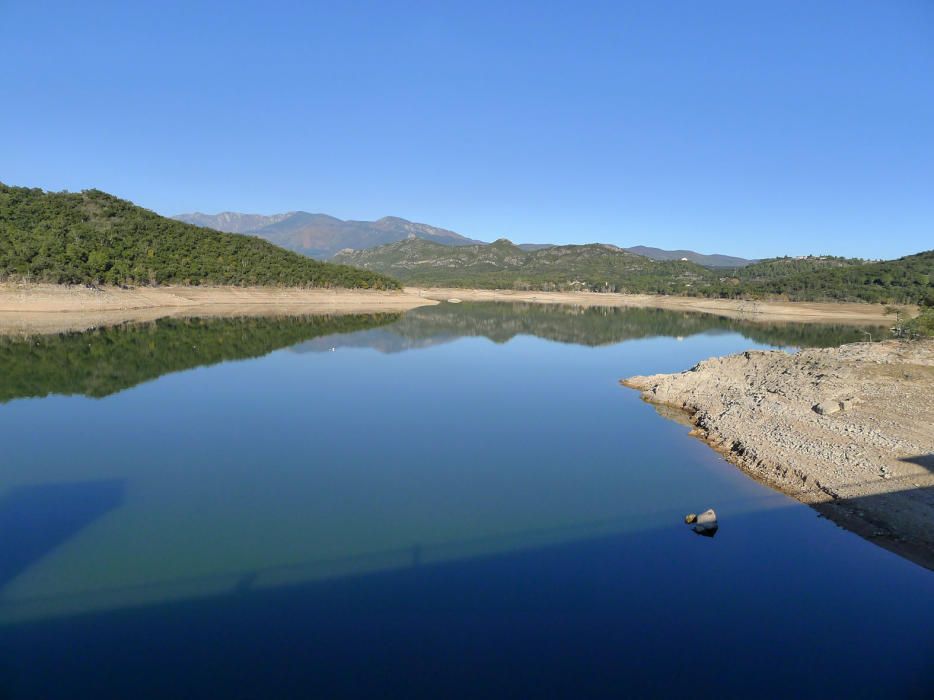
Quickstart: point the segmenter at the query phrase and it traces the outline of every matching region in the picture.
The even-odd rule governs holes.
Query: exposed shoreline
[[[24,335],[73,331],[126,322],[147,321],[170,316],[221,316],[287,314],[330,314],[400,312],[453,299],[468,301],[489,301],[612,307],[655,308],[717,315],[752,322],[824,323],[884,326],[892,322],[879,304],[790,302],[772,301],[759,302],[683,297],[591,293],[587,292],[525,292],[502,290],[409,287],[401,291],[334,289],[206,287],[142,287],[127,289],[112,287],[98,288],[45,284],[9,283],[0,283],[0,335]],[[916,313],[914,307],[904,307],[907,316]]]
[[[792,355],[781,351],[753,351],[705,361],[682,373],[622,379],[623,385],[640,390],[645,401],[686,411],[694,428],[693,432],[754,478],[809,505],[838,524],[931,570],[934,565],[934,341],[886,341],[846,345],[836,348],[802,350]]]
[[[892,324],[894,317],[886,315],[884,306],[880,304],[845,302],[752,301],[695,297],[681,297],[657,295],[580,292],[550,292],[441,288],[408,288],[427,298],[441,300],[455,298],[465,301],[497,301],[587,306],[655,308],[679,311],[705,313],[750,321],[811,323],[826,323],[887,326]],[[907,316],[916,315],[917,306],[900,306]]]
[[[395,313],[439,302],[407,291],[386,291],[337,289],[198,287],[145,287],[126,289],[109,287],[98,289],[77,286],[0,283],[0,335],[25,335],[80,331],[96,327],[129,322],[145,322],[167,317],[216,317],[272,315]]]

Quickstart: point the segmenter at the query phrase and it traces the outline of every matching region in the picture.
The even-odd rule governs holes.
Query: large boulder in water
[[[693,526],[693,531],[698,534],[711,537],[718,531],[718,523],[716,514],[713,509],[709,509],[698,515],[696,521]]]

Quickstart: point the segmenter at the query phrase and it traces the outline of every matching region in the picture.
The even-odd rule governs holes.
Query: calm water
[[[0,342],[0,698],[161,697],[615,697],[701,693],[731,697],[931,697],[934,685],[934,575],[820,519],[813,511],[756,484],[616,382],[626,375],[681,370],[706,357],[757,347],[824,345],[862,338],[859,329],[748,325],[716,318],[663,312],[446,304],[403,315],[170,322],[19,341]],[[722,527],[713,539],[697,537],[681,522],[684,513],[716,507]]]

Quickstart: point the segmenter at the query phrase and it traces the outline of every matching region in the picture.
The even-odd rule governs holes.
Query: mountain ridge
[[[486,242],[464,236],[453,231],[393,216],[386,216],[373,221],[343,220],[326,214],[295,211],[271,215],[247,214],[227,211],[212,215],[197,212],[172,216],[177,220],[222,231],[255,235],[287,249],[320,259],[328,259],[347,249],[362,250],[396,242],[412,236],[448,245],[458,246],[487,244]],[[657,261],[690,261],[712,268],[739,268],[757,261],[739,257],[720,254],[704,254],[689,250],[668,250],[640,245],[621,249]],[[519,243],[518,247],[528,252],[561,246],[561,244],[541,243]]]
[[[344,220],[326,214],[298,211],[270,216],[224,212],[214,215],[196,213],[174,215],[173,219],[217,230],[257,236],[288,250],[319,259],[328,259],[344,248],[364,249],[391,243],[411,237],[421,238],[453,246],[478,244],[483,242],[471,239],[449,230],[388,215],[374,221]],[[228,230],[237,226],[237,231]]]

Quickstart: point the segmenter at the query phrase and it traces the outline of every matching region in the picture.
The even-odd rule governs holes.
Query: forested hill
[[[13,187],[0,183],[0,278],[57,283],[153,285],[164,284],[201,285],[337,287],[396,289],[399,283],[378,273],[313,260],[253,237],[215,231],[169,219],[96,189],[77,193],[54,193],[36,189]]]
[[[694,285],[707,282],[711,275],[709,270],[689,261],[656,261],[610,245],[599,244],[555,246],[536,250],[525,250],[507,240],[500,240],[491,244],[453,247],[418,239],[409,239],[376,248],[342,251],[333,259],[340,262],[379,271],[410,283],[461,287],[557,290],[586,290],[611,292],[684,293]]]
[[[376,248],[342,251],[334,260],[391,275],[414,284],[443,286],[548,290],[579,290],[738,298],[775,298],[805,301],[831,300],[888,303],[934,303],[934,250],[889,261],[869,262],[861,260],[821,256],[767,259],[735,270],[708,269],[690,261],[657,261],[608,245],[557,246],[528,252],[504,240],[485,246],[448,247],[421,240],[407,240]]]
[[[934,304],[934,250],[892,260],[872,262],[827,256],[799,258],[780,258],[762,261],[739,270],[729,283],[734,285],[734,293],[761,296],[785,296],[792,299],[809,300],[829,299],[851,301],[917,303],[929,305]]]

